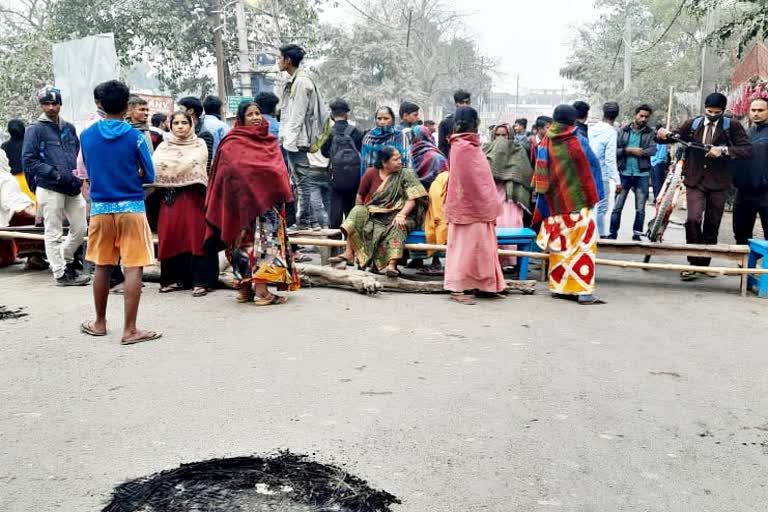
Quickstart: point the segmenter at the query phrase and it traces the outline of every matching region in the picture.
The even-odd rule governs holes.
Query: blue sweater
[[[93,124],[81,134],[81,143],[83,158],[90,179],[91,214],[137,212],[144,212],[144,184],[154,183],[154,168],[146,140],[142,133],[121,120],[103,119]],[[143,176],[139,175],[139,169],[143,170]]]

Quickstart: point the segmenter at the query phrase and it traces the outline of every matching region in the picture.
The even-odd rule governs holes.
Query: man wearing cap
[[[550,290],[556,298],[573,299],[582,305],[603,304],[602,300],[593,295],[595,287],[595,263],[597,247],[597,231],[592,210],[604,195],[602,175],[600,164],[585,137],[578,135],[578,129],[575,125],[578,116],[577,109],[569,105],[559,105],[553,113],[554,122],[537,149],[537,158],[532,184],[537,197],[533,223],[543,221],[537,241],[538,246],[549,252],[549,267],[548,282]]]
[[[741,124],[724,116],[728,98],[719,93],[711,93],[705,100],[704,115],[685,121],[676,132],[678,138],[687,142],[697,142],[712,146],[708,151],[693,149],[687,150],[684,181],[687,198],[686,242],[690,244],[717,244],[720,225],[728,193],[732,185],[732,160],[751,158],[752,147],[749,138]],[[688,257],[689,264],[699,266],[709,266],[711,258],[705,257]],[[681,274],[681,279],[687,281],[695,279],[703,274],[684,270]],[[670,132],[662,128],[657,133],[657,142],[668,143],[667,138]],[[705,273],[704,275],[713,277],[717,274]]]
[[[46,256],[49,261],[57,286],[76,286],[88,284],[90,278],[79,273],[75,266],[74,255],[83,242],[87,231],[86,204],[81,192],[82,181],[74,174],[77,167],[79,144],[75,127],[59,117],[62,104],[61,91],[51,86],[38,91],[38,99],[43,111],[39,119],[28,128],[25,134],[22,155],[25,172],[31,187],[36,193],[40,212],[44,219]],[[63,227],[65,219],[69,221],[69,234],[63,238]]]

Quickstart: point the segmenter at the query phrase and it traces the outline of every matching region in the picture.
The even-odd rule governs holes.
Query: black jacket
[[[651,168],[651,157],[654,156],[657,150],[657,144],[655,140],[655,131],[647,125],[641,130],[641,140],[640,147],[642,150],[642,156],[637,157],[639,170],[642,172],[648,172]],[[629,141],[632,124],[629,124],[620,130],[617,142],[617,166],[620,173],[626,171],[627,156],[625,150]]]
[[[723,129],[724,121],[720,120],[713,134],[712,141],[712,146],[724,146],[728,148],[729,156],[717,158],[705,158],[705,151],[695,150],[690,150],[687,155],[684,173],[684,183],[686,187],[697,188],[708,191],[724,191],[732,188],[734,163],[738,160],[745,160],[751,158],[752,148],[749,137],[741,124],[734,120],[730,121],[728,133]],[[681,139],[687,142],[695,141],[702,142],[706,125],[702,120],[696,130],[692,129],[696,118],[692,118],[683,123],[676,131]],[[669,143],[668,139],[663,141],[657,139],[657,143]]]
[[[26,129],[22,153],[22,161],[24,172],[30,187],[33,191],[38,187],[72,196],[79,194],[82,183],[73,173],[77,166],[77,158],[80,146],[75,127],[70,123],[63,121],[57,124],[43,117]]]
[[[450,145],[448,140],[449,136],[453,133],[455,125],[454,114],[449,114],[446,118],[441,121],[438,127],[438,147],[443,154],[448,157],[450,149]]]
[[[764,191],[768,194],[768,123],[760,125],[756,125],[752,127],[749,133],[752,145],[752,155],[750,159],[737,161],[734,169],[733,178],[733,183],[740,192],[747,192],[745,193]]]
[[[0,146],[5,152],[7,156],[12,174],[18,174],[22,172],[23,168],[22,157],[23,137],[19,138],[12,138],[5,142]]]
[[[326,159],[331,157],[330,153],[332,145],[334,134],[343,134],[349,125],[348,121],[344,120],[335,121],[328,137],[321,147],[321,153]],[[352,132],[351,136],[358,151],[361,151],[362,147],[363,133],[355,127]]]

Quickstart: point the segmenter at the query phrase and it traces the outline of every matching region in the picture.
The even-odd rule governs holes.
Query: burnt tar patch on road
[[[101,512],[265,512],[270,511],[293,512],[391,512],[391,505],[400,503],[399,499],[387,492],[370,488],[366,481],[348,473],[342,468],[313,461],[306,456],[282,451],[275,456],[265,457],[254,456],[210,460],[182,465],[178,468],[125,482],[114,489],[111,501]]]

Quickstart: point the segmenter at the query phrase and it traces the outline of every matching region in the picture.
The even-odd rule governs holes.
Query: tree
[[[459,15],[445,6],[441,0],[371,0],[361,10],[360,15],[349,28],[324,27],[325,42],[322,53],[324,60],[318,69],[318,83],[328,98],[342,97],[348,100],[360,118],[371,118],[376,107],[385,103],[396,104],[405,99],[418,103],[423,107],[449,107],[453,104],[452,93],[460,87],[479,95],[489,91],[492,81],[489,70],[492,61],[480,54],[473,40],[462,35],[463,27]],[[387,13],[387,23],[367,13]]]
[[[8,2],[0,3],[0,70],[0,122],[4,126],[8,120],[16,117],[28,120],[36,118],[39,113],[39,106],[36,97],[37,90],[53,81],[51,45],[46,36],[50,0],[20,0],[12,3]]]
[[[204,95],[214,89],[209,70],[215,63],[213,40],[215,30],[227,31],[224,41],[226,75],[232,77],[230,66],[236,61],[237,49],[235,13],[231,3],[220,17],[222,1],[213,0],[123,0],[117,10],[114,0],[57,0],[52,16],[56,23],[51,26],[56,39],[68,39],[108,32],[114,32],[116,50],[122,64],[127,66],[145,60],[157,70],[159,82],[173,95],[192,90]],[[255,3],[256,7],[248,12],[249,39],[259,47],[267,47],[271,49],[302,34],[311,35],[303,38],[303,44],[312,43],[317,23],[316,7],[326,0],[265,0]],[[226,89],[232,90],[231,82]]]
[[[666,117],[670,85],[675,87],[681,98],[699,91],[701,79],[701,52],[707,38],[704,20],[685,11],[683,5],[655,0],[642,0],[630,3],[625,0],[602,0],[595,5],[602,10],[599,19],[579,29],[573,39],[572,50],[566,66],[561,69],[562,76],[575,80],[592,100],[598,104],[609,100],[618,101],[622,108],[622,118],[627,119],[640,103],[649,103],[654,107],[658,118]],[[632,85],[625,92],[623,81],[624,47],[623,35],[627,15],[633,28],[632,46]],[[678,102],[674,114],[675,119],[690,116],[698,108],[696,101]],[[729,63],[727,59],[721,59],[715,63],[718,82],[723,86],[728,83]]]
[[[726,9],[730,11],[728,19],[724,20],[710,36],[721,43],[737,42],[737,55],[741,57],[754,41],[764,41],[768,35],[768,6],[765,0],[689,0],[691,11],[701,17],[705,16],[708,10],[721,10]]]

